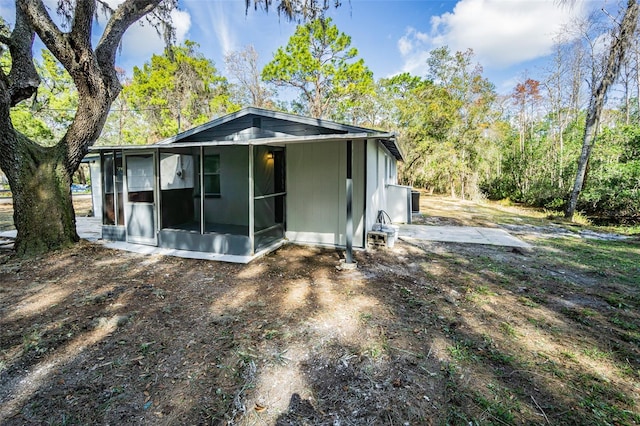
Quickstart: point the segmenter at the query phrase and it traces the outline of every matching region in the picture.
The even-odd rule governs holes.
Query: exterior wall
[[[126,241],[126,229],[124,226],[104,225],[102,227],[102,238],[107,240],[114,241]]]
[[[289,240],[299,243],[342,246],[346,245],[346,143],[342,141],[288,145],[287,150],[287,230],[286,235]],[[364,141],[354,141],[353,146],[353,212],[354,234],[353,243],[354,247],[364,247],[364,172],[365,168],[364,157]]]
[[[382,144],[371,141],[367,144],[367,198],[368,202],[366,216],[366,222],[367,230],[371,230],[377,219],[378,212],[383,209],[391,218],[393,222],[409,223],[410,219],[410,209],[407,204],[409,200],[403,198],[403,193],[408,193],[410,198],[410,188],[408,191],[402,187],[396,185],[397,181],[397,160]]]
[[[385,210],[393,223],[411,223],[411,187],[390,184],[386,186],[387,198],[387,206]]]
[[[376,221],[379,210],[385,210],[387,205],[387,200],[385,186],[385,161],[386,151],[379,143],[371,141],[367,145],[367,198],[369,202],[367,207],[366,224],[367,230],[371,230]]]
[[[250,241],[248,236],[225,234],[202,234],[186,231],[165,229],[160,231],[158,237],[158,247],[182,250],[207,252],[212,253],[235,255],[250,255]]]

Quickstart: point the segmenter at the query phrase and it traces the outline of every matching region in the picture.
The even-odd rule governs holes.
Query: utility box
[[[412,205],[411,209],[412,213],[419,213],[420,209],[420,192],[416,191],[412,191],[411,194],[411,205]]]

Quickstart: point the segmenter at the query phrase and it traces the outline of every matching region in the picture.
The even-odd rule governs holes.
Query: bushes
[[[605,128],[600,135],[591,157],[586,182],[578,203],[578,209],[591,217],[602,220],[629,224],[640,222],[640,126],[621,126],[617,128]],[[505,155],[502,164],[502,174],[485,179],[480,188],[489,199],[509,198],[514,201],[554,210],[563,210],[573,185],[578,152],[576,141],[572,143],[573,149],[565,151],[566,157],[561,171],[551,166],[548,153],[539,147],[546,143],[546,139],[541,139],[538,146],[522,153],[513,151]]]
[[[635,160],[624,163],[610,164],[601,164],[591,170],[588,181],[579,204],[580,209],[593,216],[625,223],[632,223],[640,220],[640,160]]]

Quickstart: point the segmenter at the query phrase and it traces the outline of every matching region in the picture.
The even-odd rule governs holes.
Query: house
[[[397,162],[403,158],[393,134],[329,121],[255,108],[245,108],[152,145],[136,146],[92,147],[95,160],[90,164],[95,213],[102,218],[103,239],[177,249],[251,257],[274,248],[286,241],[303,244],[346,247],[348,260],[353,248],[366,248],[368,232],[372,230],[380,211],[384,210],[395,222],[409,222],[411,215],[410,188],[397,185]]]

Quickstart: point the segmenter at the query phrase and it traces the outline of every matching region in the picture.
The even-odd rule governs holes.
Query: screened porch
[[[285,148],[275,146],[205,144],[199,146],[145,147],[131,147],[100,150],[102,181],[103,238],[176,249],[238,255],[251,255],[284,239],[286,202]]]

